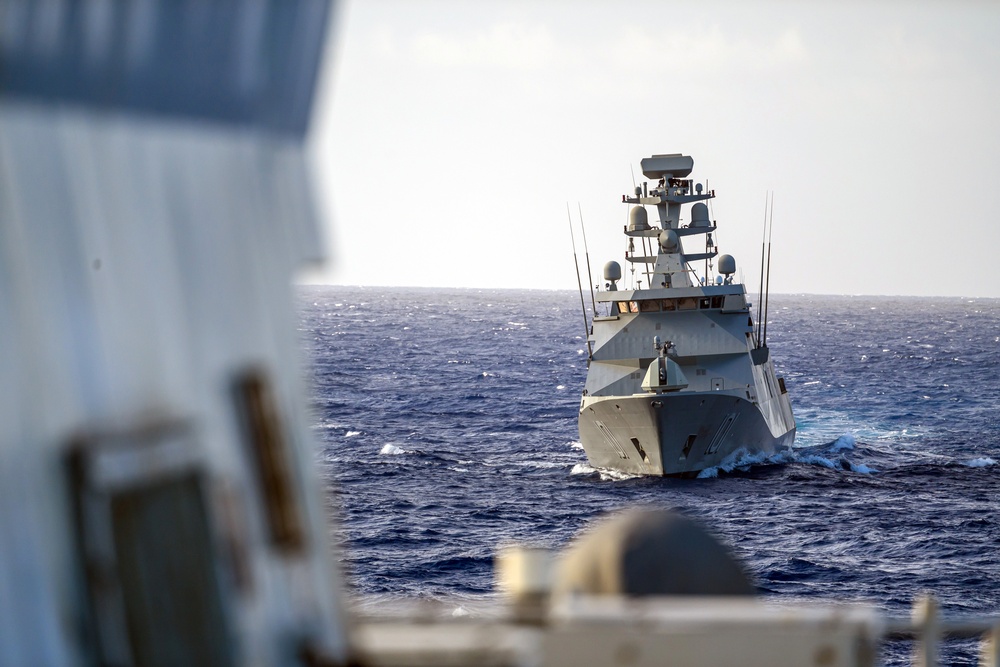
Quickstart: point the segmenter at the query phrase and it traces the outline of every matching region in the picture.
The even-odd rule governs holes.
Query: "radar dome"
[[[663,250],[669,252],[676,252],[679,247],[679,239],[675,231],[671,229],[661,231],[658,237],[659,243]]]
[[[629,231],[642,231],[650,229],[648,222],[648,217],[646,209],[642,206],[634,206],[629,213]]]
[[[708,207],[704,203],[698,202],[693,205],[691,211],[691,227],[707,227],[711,226]]]
[[[725,275],[730,275],[736,273],[736,262],[733,256],[728,254],[722,254],[718,260],[718,266],[719,272]]]
[[[615,261],[609,261],[604,265],[603,272],[604,278],[606,281],[615,282],[621,279],[622,274],[621,271],[621,267],[619,263]]]

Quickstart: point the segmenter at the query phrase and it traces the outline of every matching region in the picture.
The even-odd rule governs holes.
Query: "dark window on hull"
[[[640,457],[648,463],[648,458],[645,452],[638,439],[633,437],[631,441]]]
[[[694,443],[697,438],[697,434],[690,434],[687,438],[684,446],[682,452],[682,458],[686,458],[690,453]]]

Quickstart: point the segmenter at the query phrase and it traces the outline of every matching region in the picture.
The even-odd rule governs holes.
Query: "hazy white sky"
[[[620,196],[632,190],[631,165],[640,180],[639,159],[657,153],[683,152],[695,158],[694,179],[710,182],[720,250],[734,255],[749,287],[757,284],[765,193],[775,192],[771,290],[780,293],[951,295],[1000,297],[1000,130],[1000,3],[831,3],[509,2],[373,1],[343,2],[336,20],[336,46],[324,72],[312,134],[317,194],[325,212],[329,263],[304,279],[335,284],[576,288],[566,211],[582,206],[595,278],[605,260],[622,260],[627,209]]]

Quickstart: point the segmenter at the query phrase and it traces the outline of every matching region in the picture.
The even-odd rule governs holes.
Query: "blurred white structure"
[[[146,664],[151,665],[285,665],[347,658],[345,620],[336,592],[343,589],[329,550],[329,532],[303,410],[303,380],[290,296],[292,273],[315,255],[317,230],[302,150],[329,13],[327,1],[111,2],[0,0],[0,461],[0,665]]]

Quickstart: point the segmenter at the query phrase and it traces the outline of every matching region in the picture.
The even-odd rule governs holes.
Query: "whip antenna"
[[[768,192],[765,196],[764,221],[762,236],[761,260],[760,269],[760,285],[758,293],[758,306],[756,326],[757,330],[756,340],[758,349],[762,344],[761,338],[762,334],[762,308],[764,284],[765,264],[765,251],[767,232]]]
[[[578,284],[578,288],[585,328],[585,340],[587,341],[588,355],[588,364],[592,357],[592,350],[589,338],[589,325],[582,290],[582,286],[579,269],[577,252],[575,246],[575,238],[573,234],[571,216],[568,201],[567,203],[567,213],[570,231],[573,254]]]
[[[763,334],[763,343],[766,347],[767,320],[769,289],[770,260],[771,250],[771,235],[773,231],[773,202],[774,196],[772,191],[771,196],[770,210],[769,217],[770,221],[768,229],[767,250],[767,275],[765,287]]]
[[[588,279],[590,287],[590,293],[592,301],[592,313],[595,318],[596,316],[596,303],[594,295],[594,285],[591,270],[591,264],[589,258],[589,249],[588,249],[582,213],[582,208],[578,201],[579,216],[582,234],[585,247],[585,257],[588,273]]]

